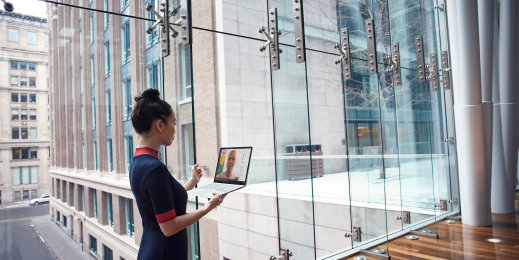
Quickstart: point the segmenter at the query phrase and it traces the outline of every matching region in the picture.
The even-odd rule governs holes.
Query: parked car
[[[30,201],[30,205],[35,205],[48,204],[50,201],[50,195],[43,195],[43,196],[39,198],[33,199]]]

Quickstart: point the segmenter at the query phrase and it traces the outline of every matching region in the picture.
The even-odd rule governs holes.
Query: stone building
[[[48,64],[48,48],[47,19],[16,13],[0,12],[0,131],[0,204],[4,204],[24,200],[34,199],[50,193],[49,164],[50,166],[49,105]]]

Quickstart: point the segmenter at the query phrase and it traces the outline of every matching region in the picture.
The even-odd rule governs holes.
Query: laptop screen
[[[234,147],[232,148],[221,148],[218,159],[214,181],[221,183],[228,183],[245,185],[247,178],[251,155],[252,151],[252,147]]]

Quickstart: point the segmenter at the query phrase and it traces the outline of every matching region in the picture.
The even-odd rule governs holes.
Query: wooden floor
[[[440,238],[434,239],[420,236],[418,240],[409,240],[404,237],[398,238],[389,242],[388,246],[384,245],[378,247],[388,250],[392,260],[411,259],[515,259],[519,259],[519,200],[516,200],[516,214],[492,214],[493,225],[488,227],[475,227],[463,224],[458,221],[454,224],[448,224],[443,221],[437,222],[437,232]],[[496,244],[484,242],[482,238],[499,238],[505,240],[505,243]],[[376,259],[371,257],[365,256],[369,259]]]

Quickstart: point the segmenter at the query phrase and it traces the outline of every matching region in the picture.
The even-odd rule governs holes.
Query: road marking
[[[52,250],[46,242],[39,232],[34,226],[32,222],[33,221],[28,221],[32,224],[31,225],[39,236],[40,238],[47,247],[51,253],[52,253],[56,260],[57,259],[58,259]]]

